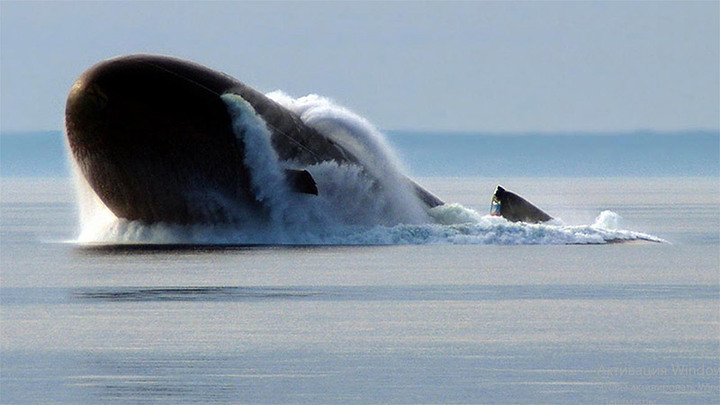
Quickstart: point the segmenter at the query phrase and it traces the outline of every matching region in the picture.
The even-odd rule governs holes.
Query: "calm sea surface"
[[[82,247],[72,242],[79,230],[71,180],[2,178],[0,244],[0,400],[2,404],[343,403],[717,403],[720,399],[720,192],[717,178],[707,178],[505,179],[501,183],[525,195],[569,224],[590,224],[601,210],[610,209],[623,217],[622,228],[653,234],[671,243],[547,246],[468,245],[225,247]],[[445,199],[485,212],[497,178],[424,178],[419,181]]]

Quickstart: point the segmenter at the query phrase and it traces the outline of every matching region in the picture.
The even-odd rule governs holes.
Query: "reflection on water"
[[[547,207],[570,223],[589,223],[602,208],[621,213],[630,227],[671,239],[673,244],[582,246],[226,246],[89,246],[52,242],[73,239],[76,224],[72,205],[55,196],[72,190],[64,184],[25,182],[3,183],[0,258],[2,273],[0,292],[0,402],[4,404],[359,403],[717,403],[720,329],[717,231],[720,220],[716,179],[606,180],[532,180],[511,182],[518,189],[557,204]],[[478,190],[493,189],[495,179],[438,179],[427,187],[462,204],[478,203]]]
[[[383,287],[379,286],[365,287],[328,286],[318,287],[183,287],[161,288],[89,288],[72,290],[73,299],[125,302],[123,301],[222,301],[303,300],[342,301],[360,300],[365,301],[471,301],[494,300],[535,300],[539,299],[566,300],[644,300],[667,299],[717,299],[720,294],[720,286],[703,285],[500,285],[480,285],[476,286],[401,286]]]
[[[0,288],[0,305],[10,305],[80,303],[84,301],[107,302],[258,302],[281,300],[294,301],[360,301],[365,302],[384,301],[498,301],[533,300],[712,300],[720,297],[720,286],[716,285],[477,285],[463,286],[445,285],[441,286],[334,286],[288,287],[164,287],[157,288],[141,287],[100,287],[67,289],[63,288]]]
[[[193,354],[131,353],[124,354],[88,353],[69,356],[50,353],[40,360],[36,357],[11,353],[6,361],[16,365],[3,384],[9,395],[3,396],[3,403],[104,403],[163,404],[190,403],[204,404],[229,403],[515,403],[514,399],[526,399],[528,403],[572,404],[601,402],[606,398],[633,403],[676,403],[673,399],[681,398],[683,403],[714,403],[717,397],[717,357],[704,357],[704,353],[713,352],[712,344],[698,344],[682,349],[670,344],[660,346],[605,344],[585,348],[558,344],[539,344],[532,347],[509,344],[441,344],[432,346],[393,350],[358,348],[343,352],[316,350],[257,350],[222,355],[199,352]],[[689,372],[673,371],[673,367],[688,370],[710,370],[709,374],[700,376]],[[27,396],[22,391],[22,387],[33,387]]]
[[[262,300],[281,299],[296,299],[309,298],[321,293],[308,289],[285,288],[235,287],[190,287],[188,288],[108,288],[76,290],[73,294],[73,298],[106,301],[225,301]]]

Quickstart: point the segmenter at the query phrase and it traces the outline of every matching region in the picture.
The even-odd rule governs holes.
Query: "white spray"
[[[658,239],[648,235],[617,229],[617,216],[605,211],[593,225],[574,227],[557,222],[537,225],[511,223],[501,218],[482,215],[458,204],[447,204],[427,211],[408,183],[401,165],[381,133],[366,120],[324,98],[314,95],[294,99],[281,92],[272,92],[269,97],[300,116],[302,120],[356,156],[363,167],[331,161],[306,167],[316,182],[321,195],[313,196],[292,191],[285,181],[284,169],[293,167],[293,162],[281,162],[271,144],[269,129],[250,104],[237,95],[227,94],[222,97],[233,120],[233,130],[246,151],[244,164],[248,169],[253,194],[262,205],[267,216],[263,221],[255,221],[239,206],[240,217],[247,219],[239,225],[202,225],[184,226],[159,223],[150,225],[116,218],[92,190],[74,163],[77,184],[81,226],[79,243],[117,243],[344,244],[417,244],[440,243],[463,244],[540,244],[603,243],[614,240]]]
[[[338,144],[358,158],[367,174],[380,183],[380,194],[386,206],[382,207],[385,216],[377,222],[387,226],[399,223],[411,223],[415,224],[426,223],[430,221],[423,204],[414,193],[404,174],[405,170],[385,139],[384,135],[365,119],[323,97],[312,95],[294,99],[279,91],[268,93],[267,96],[300,116],[301,120]],[[377,201],[377,191],[372,198]]]

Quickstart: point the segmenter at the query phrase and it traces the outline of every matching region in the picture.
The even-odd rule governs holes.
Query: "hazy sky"
[[[368,118],[379,128],[490,132],[671,130],[720,128],[720,2],[420,2],[267,2],[13,2],[2,0],[0,4],[0,131],[61,129],[65,98],[75,78],[86,68],[103,59],[129,53],[163,53],[189,59],[223,71],[262,91],[282,90],[294,96],[316,93],[324,95]]]

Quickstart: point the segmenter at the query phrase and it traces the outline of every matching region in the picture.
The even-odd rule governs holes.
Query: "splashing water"
[[[303,121],[358,157],[365,168],[331,161],[306,167],[316,182],[321,195],[313,196],[291,191],[286,184],[283,169],[292,167],[292,162],[281,162],[271,144],[269,130],[250,104],[240,97],[230,94],[222,96],[233,119],[234,130],[247,152],[244,163],[249,169],[253,192],[268,212],[268,219],[255,220],[238,206],[238,216],[245,219],[241,225],[198,225],[148,224],[116,218],[93,191],[73,162],[78,193],[81,230],[78,243],[226,244],[506,244],[596,244],[634,240],[663,241],[650,235],[620,229],[620,216],[610,211],[603,211],[592,225],[568,226],[557,220],[544,224],[513,223],[499,217],[484,215],[458,204],[449,203],[426,211],[406,180],[402,166],[383,136],[368,121],[322,97],[311,95],[295,99],[281,92],[272,92],[269,97],[300,116]]]

